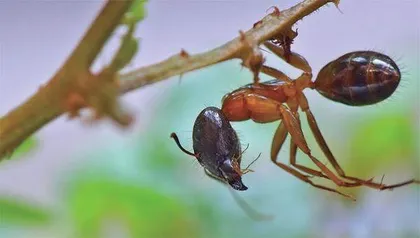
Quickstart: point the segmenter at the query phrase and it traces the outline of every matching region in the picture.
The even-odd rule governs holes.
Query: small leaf
[[[191,218],[191,214],[186,206],[176,199],[159,193],[150,187],[141,187],[134,184],[110,180],[102,176],[97,178],[90,178],[77,180],[67,196],[69,199],[69,208],[75,221],[78,237],[82,238],[87,237],[91,238],[100,237],[106,227],[103,222],[110,220],[118,221],[132,237],[186,237],[197,232],[197,223]]]
[[[6,198],[2,197],[4,198],[0,198],[0,224],[17,225],[46,225],[51,222],[52,215],[45,209],[32,204],[21,201],[17,201],[16,199]]]
[[[122,23],[125,24],[130,25],[134,24],[143,20],[146,16],[145,4],[147,3],[147,0],[135,0],[132,4],[129,10],[125,15],[122,20]]]
[[[110,69],[111,67],[114,71],[118,71],[128,65],[134,57],[138,51],[139,45],[138,39],[134,38],[133,36],[135,25],[136,24],[131,24],[127,32],[123,37],[121,41],[121,44],[111,63]]]

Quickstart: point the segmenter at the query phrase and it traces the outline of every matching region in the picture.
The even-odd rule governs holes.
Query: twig
[[[131,4],[131,1],[109,1],[98,16],[82,40],[64,65],[50,81],[25,102],[0,119],[0,160],[15,149],[21,142],[46,124],[69,110],[63,107],[62,103],[65,96],[69,96],[69,90],[80,80],[90,81],[88,68],[112,32],[119,23],[122,16]],[[255,49],[263,42],[282,32],[288,31],[294,23],[318,9],[329,2],[338,4],[338,0],[307,0],[279,13],[275,12],[264,17],[259,24],[226,44],[204,53],[193,55],[189,55],[184,51],[159,63],[138,69],[130,73],[119,75],[119,84],[121,94],[131,91],[137,88],[163,80],[172,76],[178,75],[231,59],[239,58],[245,61],[255,53]],[[79,95],[70,95],[77,99]],[[90,90],[96,89],[93,86]]]
[[[126,93],[143,86],[157,82],[170,77],[178,75],[231,59],[238,58],[242,58],[242,54],[246,49],[247,45],[241,40],[241,36],[238,37],[212,50],[202,53],[186,57],[181,54],[176,54],[161,62],[145,67],[136,70],[125,74],[120,75],[120,83],[121,93]],[[324,5],[331,2],[338,6],[339,0],[307,0],[300,3],[295,6],[283,11],[279,15],[273,14],[269,14],[261,20],[260,24],[244,33],[248,43],[258,45],[282,31],[286,30],[299,20],[315,11]]]
[[[76,48],[64,64],[45,86],[41,86],[37,92],[22,104],[4,116],[0,118],[0,160],[11,153],[20,143],[40,128],[65,112],[62,104],[63,98],[78,80],[75,78],[83,78],[89,73],[88,69],[108,38],[119,23],[120,19],[130,6],[132,2],[131,0],[125,1],[108,1],[99,14]]]

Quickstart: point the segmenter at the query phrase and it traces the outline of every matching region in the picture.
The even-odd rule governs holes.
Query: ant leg
[[[404,186],[411,184],[416,183],[420,184],[420,181],[412,179],[395,184],[387,185],[380,183],[373,182],[372,179],[366,180],[346,175],[344,171],[338,163],[328,146],[317,124],[316,120],[314,116],[310,110],[306,97],[302,93],[299,99],[300,104],[302,109],[306,114],[308,123],[315,138],[318,144],[324,153],[328,160],[332,165],[338,174],[342,177],[349,180],[355,181],[363,185],[373,188],[381,190],[391,189]]]
[[[290,164],[296,168],[309,174],[320,177],[324,178],[329,179],[329,177],[325,175],[321,172],[307,167],[296,163],[297,145],[291,139],[290,148]]]
[[[271,157],[274,162],[278,156],[278,154],[286,139],[288,134],[285,126],[283,122],[281,121],[275,132],[272,143],[271,148]]]
[[[292,79],[282,72],[276,69],[269,66],[263,65],[262,65],[259,70],[259,72],[263,73],[267,75],[275,78],[281,81],[290,82],[292,82]],[[248,68],[249,68],[247,65],[243,64],[241,65]]]
[[[277,161],[277,156],[279,151],[284,143],[286,138],[288,134],[287,128],[283,122],[284,121],[281,121],[279,126],[276,131],[275,134],[272,145],[271,156],[271,161],[279,167],[299,179],[311,185],[320,189],[325,190],[339,194],[350,199],[355,200],[352,196],[341,192],[332,188],[331,188],[313,183],[309,178],[309,176],[305,175],[281,162]]]
[[[291,139],[290,148],[290,164],[296,168],[307,173],[312,175],[329,179],[328,177],[321,172],[296,163],[297,148],[298,148],[296,144]],[[297,119],[299,123],[300,126],[301,124],[299,114],[295,112],[294,114]]]
[[[287,61],[285,54],[285,50],[283,46],[279,46],[268,41],[264,43],[264,47],[265,46],[272,52],[287,62],[291,65],[305,72],[312,72],[312,69],[306,59],[302,56],[297,53],[291,51],[289,57],[289,61]]]
[[[311,152],[307,144],[302,131],[300,125],[298,121],[291,111],[283,105],[279,104],[278,109],[280,112],[287,128],[292,137],[293,142],[314,162],[329,179],[333,181],[336,185],[344,187],[349,187],[360,186],[360,182],[349,183],[343,180],[336,175],[321,162],[311,155]]]
[[[321,172],[296,163],[297,146],[291,139],[290,148],[290,164],[296,168],[307,173],[312,175],[329,179],[328,177]]]
[[[413,179],[394,184],[388,185],[380,183],[373,182],[372,179],[365,180],[351,176],[347,176],[338,163],[334,156],[330,150],[321,133],[313,115],[309,109],[305,111],[307,116],[308,122],[313,133],[319,145],[323,151],[327,158],[333,165],[339,175],[344,178],[361,183],[363,185],[380,190],[384,190],[391,189],[408,185],[415,183],[420,184],[420,181]]]
[[[265,74],[273,77],[281,81],[290,82],[292,82],[292,80],[286,75],[282,72],[274,68],[264,65],[263,65],[259,71]]]
[[[358,186],[361,184],[359,183],[350,183],[343,180],[336,175],[322,163],[314,157],[312,156],[309,148],[307,144],[300,126],[298,120],[294,116],[291,110],[286,107],[280,103],[274,100],[260,95],[254,94],[247,94],[245,98],[245,102],[251,119],[258,122],[268,122],[268,119],[281,119],[284,123],[294,142],[304,153],[308,155],[315,164],[320,168],[322,172],[336,184],[339,186],[349,187]]]

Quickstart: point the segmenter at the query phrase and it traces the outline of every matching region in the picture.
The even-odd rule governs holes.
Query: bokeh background
[[[237,205],[226,187],[206,177],[198,163],[180,151],[168,135],[176,131],[185,147],[192,149],[192,126],[197,115],[205,106],[219,106],[223,94],[251,81],[251,74],[236,61],[230,61],[167,80],[138,90],[123,97],[122,101],[136,117],[136,124],[128,130],[122,130],[106,119],[92,126],[62,117],[42,129],[26,142],[12,158],[0,164],[0,237],[63,237],[67,238],[126,237],[156,238],[167,237],[216,237],[223,238],[242,237],[385,238],[420,238],[420,191],[417,185],[383,192],[366,188],[342,190],[357,196],[355,204],[339,196],[313,188],[279,169],[269,161],[269,147],[278,122],[263,125],[250,122],[233,123],[244,147],[249,144],[243,160],[245,165],[261,153],[261,157],[252,167],[256,172],[245,175],[244,182],[251,189],[238,194],[258,211],[276,216],[273,221],[261,222],[250,219]],[[299,35],[292,48],[306,57],[316,74],[325,63],[349,51],[373,49],[390,55],[401,67],[404,74],[401,85],[393,96],[381,104],[365,107],[351,107],[331,102],[309,89],[306,93],[312,109],[331,149],[348,174],[367,178],[374,177],[379,181],[384,173],[384,181],[390,183],[420,176],[419,126],[420,98],[420,27],[417,21],[420,15],[420,0],[390,1],[343,0],[340,5],[341,13],[333,6],[326,7],[298,22]],[[0,114],[4,115],[37,90],[38,86],[47,81],[68,55],[102,6],[102,1],[7,1],[0,1]],[[147,3],[147,17],[138,27],[137,35],[141,40],[141,50],[127,71],[162,60],[184,48],[191,54],[208,50],[237,36],[239,30],[246,30],[266,14],[268,8],[275,5],[282,9],[293,6],[298,1],[216,1],[158,0]],[[96,68],[106,64],[117,47],[121,35],[118,30],[96,62]],[[267,53],[268,64],[281,69],[294,78],[301,73]],[[304,122],[303,128],[314,154],[322,161],[326,161]],[[288,163],[288,145],[278,155],[282,161]],[[297,159],[302,163],[311,166],[308,159],[300,154]]]

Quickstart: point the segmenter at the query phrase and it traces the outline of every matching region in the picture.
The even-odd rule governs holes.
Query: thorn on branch
[[[270,9],[273,9],[273,12],[268,15],[271,15],[276,17],[280,16],[281,13],[278,7],[274,6],[272,6],[266,10],[266,14]],[[261,20],[257,21],[257,22],[253,24],[253,28],[255,28],[259,26],[263,23],[263,20]]]
[[[261,20],[257,21],[257,22],[253,24],[253,28],[255,28],[261,25],[262,24],[262,20]]]
[[[272,6],[266,10],[267,13],[270,9],[274,9],[273,10],[272,14],[271,12],[270,15],[278,17],[279,15],[280,17],[280,13],[281,13],[278,7],[274,6]]]
[[[341,14],[344,14],[339,7],[339,4],[340,0],[332,0],[332,1],[335,5],[338,10]]]
[[[190,55],[187,53],[189,52],[187,52],[183,49],[181,49],[180,56],[183,58],[189,58]]]

